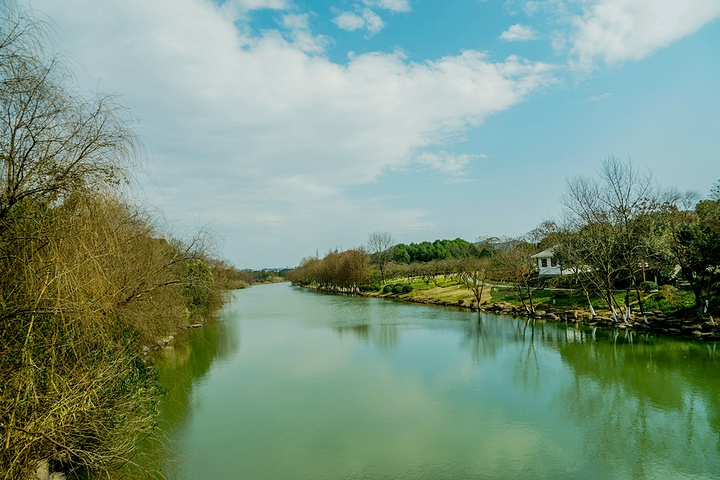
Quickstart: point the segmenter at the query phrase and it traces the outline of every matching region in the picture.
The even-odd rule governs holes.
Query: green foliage
[[[403,285],[401,291],[404,295],[413,291],[413,287],[410,285]]]
[[[644,281],[639,284],[639,286],[640,290],[646,293],[651,292],[649,291],[657,290],[658,286],[655,282],[651,281]]]
[[[685,215],[673,231],[677,246],[675,251],[677,260],[680,265],[682,275],[690,284],[695,296],[697,308],[700,312],[708,301],[711,312],[720,312],[720,200],[706,200],[698,203],[695,210],[694,215]]]
[[[383,287],[382,292],[386,294],[392,293],[393,289],[393,286],[388,284]]]
[[[395,284],[392,288],[393,295],[394,294],[399,294],[403,293],[403,287],[405,287],[401,284]]]
[[[691,314],[695,304],[694,295],[691,291],[684,291],[676,288],[670,285],[664,285],[659,288],[658,293],[647,298],[645,301],[646,310],[651,311],[661,311],[667,314],[674,313],[687,314]]]
[[[406,264],[411,262],[411,258],[406,245],[402,244],[398,244],[393,250],[393,258],[396,263]]]
[[[458,238],[454,240],[436,240],[432,242],[425,241],[418,244],[412,243],[408,245],[402,244],[396,245],[393,253],[395,262],[408,264],[406,263],[420,262],[424,263],[439,260],[444,260],[457,259],[469,257],[478,257],[492,254],[487,248],[484,254],[473,244],[462,239]]]
[[[200,313],[205,315],[210,307],[211,292],[213,288],[213,278],[211,270],[203,260],[197,259],[187,263],[185,267],[184,282],[182,294],[186,301],[188,309],[194,314]]]
[[[677,305],[679,299],[678,290],[677,288],[671,285],[663,285],[659,290],[659,297],[667,302],[671,307],[675,308]]]

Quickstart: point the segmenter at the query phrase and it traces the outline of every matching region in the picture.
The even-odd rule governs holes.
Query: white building
[[[552,247],[530,257],[535,260],[538,266],[540,276],[557,276],[563,274],[559,264],[555,264],[553,260],[554,252],[554,247]]]

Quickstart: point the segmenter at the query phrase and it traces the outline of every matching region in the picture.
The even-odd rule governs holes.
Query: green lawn
[[[471,294],[464,286],[459,290],[449,290],[462,284],[457,277],[449,277],[445,278],[439,274],[435,279],[435,283],[427,284],[423,278],[397,278],[387,282],[388,286],[399,284],[412,286],[414,292],[409,295],[443,299],[471,299]],[[694,297],[692,292],[681,290],[671,290],[672,294],[662,293],[660,292],[650,293],[643,297],[644,306],[646,312],[659,311],[669,314],[694,307]],[[533,290],[533,298],[535,306],[546,307],[556,307],[564,309],[581,308],[587,308],[587,300],[581,290],[574,291],[543,289]],[[485,288],[491,295],[493,303],[502,302],[520,306],[521,302],[514,288],[508,288],[511,284],[504,282],[493,282],[494,287],[489,285]],[[604,300],[596,297],[591,299],[594,309],[608,309]],[[625,305],[625,291],[617,290],[614,295],[618,305]],[[633,291],[630,297],[631,307],[638,308],[637,295]]]

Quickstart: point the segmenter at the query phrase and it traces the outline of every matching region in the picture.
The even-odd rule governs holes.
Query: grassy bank
[[[386,285],[363,288],[357,293],[364,296],[393,299],[409,302],[498,313],[509,315],[534,317],[552,321],[560,321],[643,331],[648,331],[708,340],[720,340],[720,330],[708,314],[702,320],[696,317],[693,294],[689,291],[677,290],[670,296],[658,290],[644,293],[643,300],[646,310],[647,324],[637,308],[637,298],[631,295],[630,304],[636,309],[627,322],[612,320],[612,316],[604,301],[598,298],[590,298],[595,314],[591,313],[585,295],[578,290],[550,288],[534,290],[533,295],[535,312],[530,312],[524,307],[512,285],[506,282],[488,283],[484,289],[479,306],[472,291],[456,276],[436,276],[435,281],[404,278],[397,278],[389,281]],[[624,301],[625,291],[616,291],[618,303]]]

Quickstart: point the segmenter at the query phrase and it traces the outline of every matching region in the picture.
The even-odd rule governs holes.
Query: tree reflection
[[[529,394],[529,398],[540,398],[543,392],[551,394],[550,407],[557,416],[575,424],[582,432],[584,453],[600,468],[619,470],[607,473],[629,478],[662,477],[673,471],[700,476],[720,469],[720,351],[715,343],[700,343],[624,330],[602,329],[523,318],[496,317],[481,314],[465,326],[462,345],[469,348],[474,364],[479,365],[500,356],[501,351],[515,351],[513,382]],[[627,462],[627,455],[632,455],[633,461]]]
[[[659,461],[673,458],[674,468],[689,473],[716,471],[720,466],[718,437],[720,433],[720,394],[717,357],[714,345],[687,342],[625,332],[603,330],[592,332],[595,341],[587,342],[587,334],[579,336],[584,342],[568,342],[557,344],[557,350],[574,375],[572,382],[559,392],[555,400],[556,407],[562,409],[585,433],[585,452],[605,464],[615,464],[614,459],[631,453],[636,460],[632,477],[656,476],[646,470]]]
[[[341,326],[334,327],[333,330],[341,336],[348,333],[353,335],[363,343],[375,345],[380,349],[386,351],[394,349],[397,346],[399,333],[398,332],[398,326],[393,324],[375,324],[371,325],[365,324],[358,324],[360,325]]]
[[[531,390],[536,392],[540,386],[542,377],[542,373],[538,357],[535,343],[536,335],[536,327],[539,331],[539,335],[542,339],[544,331],[544,321],[537,326],[535,318],[528,318],[525,320],[518,319],[515,323],[515,331],[520,344],[520,350],[514,371],[514,379],[516,384],[520,384],[524,387],[526,391]]]
[[[206,376],[214,363],[220,362],[237,352],[240,346],[239,322],[231,320],[238,313],[227,309],[220,318],[208,321],[202,328],[186,330],[179,335],[171,346],[157,353],[155,363],[159,373],[162,386],[167,391],[162,403],[161,422],[168,424],[163,429],[171,428],[185,418],[190,408],[189,398],[194,384]]]
[[[499,347],[504,343],[504,335],[505,326],[498,323],[496,318],[490,318],[486,314],[478,312],[476,317],[465,324],[464,335],[461,345],[470,348],[473,361],[477,366],[481,363],[481,359],[485,357],[493,358],[497,355]]]

